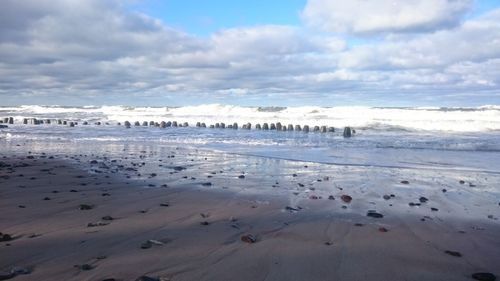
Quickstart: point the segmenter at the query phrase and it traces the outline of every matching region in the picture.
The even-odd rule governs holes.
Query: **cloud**
[[[365,35],[377,33],[400,33],[432,31],[457,26],[460,22],[462,18],[472,7],[472,0],[379,0],[375,1],[363,0],[352,0],[348,1],[336,0],[309,0],[302,14],[303,19],[310,25],[332,32],[351,33],[361,35]]]
[[[307,28],[278,25],[265,25],[224,29],[205,37],[200,37],[171,28],[160,20],[129,10],[119,1],[104,0],[66,1],[31,0],[20,1],[4,0],[0,12],[0,97],[4,101],[55,103],[136,103],[173,104],[225,102],[261,104],[271,103],[284,104],[307,102],[321,105],[345,103],[386,102],[445,99],[448,103],[452,94],[460,95],[462,99],[467,96],[472,100],[498,91],[500,83],[500,10],[496,10],[475,19],[465,21],[450,29],[439,29],[426,33],[391,33],[375,41],[351,47],[342,38],[330,33],[316,33]],[[467,1],[448,2],[458,5]]]

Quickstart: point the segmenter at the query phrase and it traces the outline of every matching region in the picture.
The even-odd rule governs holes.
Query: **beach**
[[[499,192],[500,174],[485,171],[348,165],[338,165],[233,154],[181,146],[132,144],[124,142],[94,145],[79,142],[30,140],[2,140],[0,179],[1,210],[0,233],[11,235],[11,240],[1,242],[0,268],[3,279],[26,280],[471,280],[474,273],[488,273],[499,276],[500,253]]]

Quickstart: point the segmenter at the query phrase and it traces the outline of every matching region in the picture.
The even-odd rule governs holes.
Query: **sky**
[[[350,105],[381,106],[476,106],[500,103],[500,1],[496,0],[261,0],[248,1],[214,0],[208,1],[180,0],[1,0],[0,19],[0,105],[38,104],[43,105],[105,105],[177,106],[214,103],[239,105],[282,106],[316,105],[323,106]]]

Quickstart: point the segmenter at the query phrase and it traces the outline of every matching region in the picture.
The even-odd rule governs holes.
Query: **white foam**
[[[104,122],[145,121],[168,121],[189,122],[192,126],[197,122],[204,122],[208,125],[223,122],[228,125],[237,122],[240,126],[248,122],[253,124],[266,122],[271,123],[280,122],[284,125],[293,124],[316,126],[331,126],[339,128],[346,126],[368,129],[380,130],[395,129],[424,131],[467,132],[495,131],[500,130],[500,106],[494,105],[487,105],[475,108],[445,108],[429,107],[407,108],[376,108],[357,106],[329,107],[308,106],[281,108],[266,108],[213,104],[179,107],[144,107],[110,106],[65,107],[55,106],[35,106],[1,107],[2,115],[7,116],[14,116],[19,122],[23,118],[35,117],[42,118],[65,118],[76,121],[93,120],[100,120]]]

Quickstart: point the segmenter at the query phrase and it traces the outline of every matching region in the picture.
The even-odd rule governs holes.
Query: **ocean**
[[[358,106],[340,107],[320,107],[314,106],[292,107],[249,107],[209,104],[196,106],[172,107],[90,106],[77,107],[55,106],[28,106],[0,107],[0,117],[14,117],[15,124],[0,130],[0,141],[4,147],[19,141],[42,143],[46,148],[57,151],[58,143],[71,143],[81,148],[98,149],[102,145],[117,144],[122,145],[177,146],[230,154],[338,165],[476,171],[500,174],[500,106],[490,105],[472,108],[407,107],[403,108],[365,107]],[[255,125],[263,122],[300,125],[335,127],[335,132],[326,133],[312,132],[307,133],[295,131],[255,130]],[[31,125],[22,125],[23,118],[56,119],[78,122],[78,126],[72,127],[53,124]],[[133,126],[135,121],[146,122],[176,121],[180,123],[188,122],[190,127],[172,128]],[[240,127],[248,122],[252,124],[252,130],[215,129],[194,127],[197,122],[204,122],[207,126],[222,122],[227,125],[237,123]],[[356,134],[350,138],[344,138],[341,133],[346,125],[356,130]],[[133,124],[129,130],[123,126],[123,121],[129,121]],[[82,125],[84,121],[89,122],[87,126]],[[98,126],[96,122],[104,124]]]

